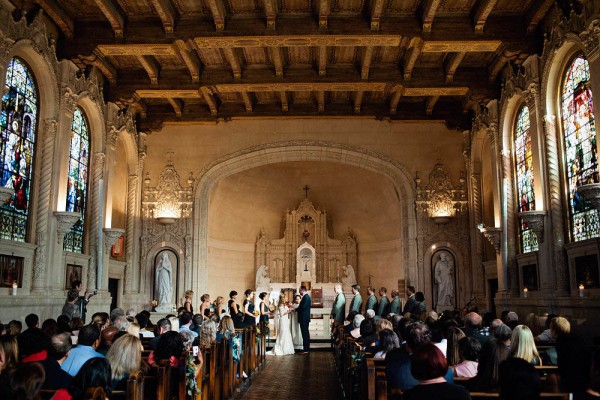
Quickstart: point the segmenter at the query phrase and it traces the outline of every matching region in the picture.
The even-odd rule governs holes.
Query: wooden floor
[[[238,398],[248,400],[275,400],[280,399],[301,400],[321,399],[342,400],[341,391],[336,377],[333,356],[330,351],[314,351],[307,355],[267,356],[266,366],[256,374],[248,390]]]

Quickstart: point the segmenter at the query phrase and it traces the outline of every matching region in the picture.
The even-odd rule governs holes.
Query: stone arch
[[[555,52],[550,52],[550,56],[546,59],[543,67],[542,86],[543,94],[545,98],[545,111],[547,115],[552,115],[559,119],[559,96],[561,83],[564,71],[566,67],[576,53],[582,52],[589,61],[589,55],[586,51],[578,36],[574,34],[565,34],[564,41],[560,47]]]
[[[311,141],[292,141],[271,143],[242,150],[216,160],[209,165],[199,174],[200,178],[196,181],[194,207],[194,240],[192,265],[196,266],[192,274],[194,293],[205,293],[207,288],[208,267],[207,263],[208,251],[208,212],[209,198],[213,187],[220,180],[230,175],[264,165],[293,161],[321,161],[347,164],[381,174],[390,180],[399,194],[399,197],[405,201],[401,208],[403,225],[401,229],[402,257],[401,263],[406,267],[409,281],[414,284],[422,280],[422,271],[417,271],[416,241],[415,190],[410,173],[401,163],[384,155],[354,146],[329,142]]]

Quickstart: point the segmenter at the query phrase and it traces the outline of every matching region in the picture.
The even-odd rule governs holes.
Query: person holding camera
[[[79,280],[74,280],[71,285],[71,290],[69,290],[65,304],[62,311],[62,315],[67,315],[71,319],[78,317],[82,319],[85,323],[85,314],[87,310],[86,306],[93,295],[97,294],[97,291],[90,292],[86,292],[84,296],[78,296],[82,288],[82,282]]]

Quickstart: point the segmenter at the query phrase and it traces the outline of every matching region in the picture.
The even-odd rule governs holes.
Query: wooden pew
[[[555,400],[569,400],[571,394],[567,393],[550,393],[544,392],[540,394],[540,399]],[[472,400],[484,400],[489,399],[500,398],[499,393],[477,392],[472,392],[470,393]]]
[[[387,400],[387,383],[385,367],[385,359],[367,358],[366,361],[366,384],[367,400]],[[363,379],[363,383],[365,383],[365,379]]]
[[[197,385],[201,392],[201,399],[211,399],[215,398],[215,385],[216,375],[218,371],[217,368],[217,363],[216,344],[214,341],[211,345],[202,348],[202,355],[204,363],[202,368],[202,372],[197,376]]]

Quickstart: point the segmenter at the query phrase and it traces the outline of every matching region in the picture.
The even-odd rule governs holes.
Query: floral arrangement
[[[151,303],[151,307],[152,311],[156,311],[155,309],[158,305],[158,301],[156,300],[152,300]]]
[[[253,314],[256,316],[259,316],[260,314],[259,310],[254,310]]]

